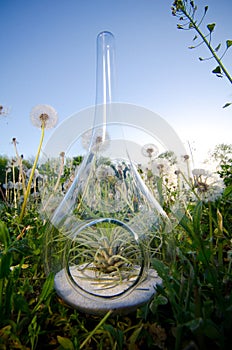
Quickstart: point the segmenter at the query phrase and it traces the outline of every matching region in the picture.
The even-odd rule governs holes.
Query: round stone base
[[[156,292],[156,285],[162,283],[162,280],[154,269],[149,269],[147,278],[139,284],[133,289],[131,291],[116,297],[107,297],[107,288],[104,296],[97,296],[91,295],[83,290],[73,286],[70,282],[66,272],[64,269],[56,273],[54,283],[57,294],[69,305],[85,313],[97,315],[101,315],[111,310],[116,314],[126,314],[135,311],[139,307],[148,302]]]

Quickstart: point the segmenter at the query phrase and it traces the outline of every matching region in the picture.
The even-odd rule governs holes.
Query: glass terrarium
[[[93,127],[83,135],[83,143],[87,144],[88,151],[81,164],[70,187],[51,217],[49,223],[45,237],[45,266],[47,274],[52,271],[55,275],[55,288],[59,296],[70,305],[88,313],[100,314],[111,309],[117,312],[128,312],[149,300],[155,292],[155,285],[162,282],[154,270],[150,267],[151,243],[156,239],[161,240],[161,232],[168,228],[168,218],[160,205],[151,194],[141,178],[127,148],[125,131],[122,127],[123,115],[120,105],[112,101],[114,74],[114,36],[108,32],[101,32],[97,38],[97,77],[96,98]]]

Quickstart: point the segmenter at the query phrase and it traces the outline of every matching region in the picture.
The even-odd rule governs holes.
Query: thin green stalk
[[[12,166],[12,170],[13,184],[13,197],[14,207],[16,210],[17,206],[17,199],[16,192],[15,183],[16,185],[15,176],[15,168],[16,167]]]
[[[98,324],[93,330],[93,331],[89,333],[89,334],[85,339],[80,346],[79,350],[83,349],[83,348],[88,342],[96,332],[105,322],[112,313],[113,311],[111,310],[110,309]]]
[[[36,167],[39,157],[41,150],[44,137],[45,126],[45,122],[43,122],[41,126],[41,136],[38,149],[30,175],[26,190],[26,192],[24,196],[24,200],[23,202],[19,220],[21,222],[25,214],[26,206],[27,202],[30,192],[31,188],[31,184],[33,179]]]
[[[209,231],[210,245],[211,257],[213,261],[213,227],[212,212],[211,202],[208,203],[209,213]]]
[[[227,78],[232,85],[232,78],[227,70],[221,60],[218,56],[208,40],[207,41],[206,37],[201,31],[199,27],[193,19],[188,13],[185,9],[184,5],[181,9],[181,10],[186,17],[187,17],[190,22],[192,27],[194,28],[201,38],[206,45],[209,50],[216,61]]]

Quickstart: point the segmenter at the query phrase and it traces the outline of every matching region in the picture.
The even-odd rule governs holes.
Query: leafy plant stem
[[[189,15],[184,6],[181,9],[184,15],[187,17],[191,24],[191,27],[193,27],[199,35],[203,41],[206,45],[209,50],[216,61],[227,78],[232,85],[232,78],[227,70],[221,60],[215,52],[215,51],[211,45],[210,41],[208,41],[206,37],[202,32],[199,27],[191,16]]]

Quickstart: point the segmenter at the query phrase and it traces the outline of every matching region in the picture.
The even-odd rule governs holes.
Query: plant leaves
[[[222,76],[222,72],[220,66],[218,66],[211,72],[219,76]]]
[[[151,311],[154,315],[157,311],[157,309],[159,305],[166,305],[168,304],[168,300],[165,296],[159,295],[157,296],[155,296],[151,303],[150,308]]]
[[[10,268],[12,260],[12,254],[8,253],[10,252],[4,253],[4,252],[0,254],[0,279],[8,277],[8,276],[10,273]]]
[[[62,337],[58,335],[57,338],[58,342],[62,347],[63,349],[68,350],[74,350],[74,348],[73,344],[71,340],[65,337]]]
[[[232,104],[232,102],[228,103],[227,103],[222,107],[225,108],[226,108]]]
[[[4,244],[4,248],[7,249],[10,245],[10,237],[8,229],[6,225],[3,221],[0,221],[0,242]]]
[[[214,23],[210,24],[208,24],[207,27],[210,33],[212,33],[214,29],[216,24]]]
[[[201,318],[196,318],[188,322],[184,323],[184,326],[188,328],[193,332],[199,329],[203,324],[203,319]]]
[[[215,52],[216,52],[220,49],[221,45],[221,44],[220,42],[216,48],[215,47]]]
[[[143,325],[141,325],[141,326],[135,329],[129,339],[129,348],[127,349],[132,350],[134,350],[136,347],[136,345],[135,345],[137,341],[139,335],[143,327]]]
[[[118,350],[122,350],[123,348],[123,333],[120,329],[114,328],[112,325],[106,324],[102,326],[104,327],[103,328],[110,333],[114,340],[116,340],[118,348],[117,346],[117,348]]]
[[[231,45],[232,47],[232,40],[227,40],[226,42],[227,50]]]
[[[224,197],[229,196],[232,192],[232,185],[227,187],[226,187],[223,194]]]
[[[39,307],[50,295],[53,289],[54,285],[54,273],[50,273],[47,278],[44,284],[38,301],[36,306],[35,307],[33,311],[37,311]]]
[[[196,206],[194,210],[193,219],[193,227],[195,234],[199,235],[199,234],[201,230],[201,224],[202,208],[202,203],[203,202],[199,201]]]

